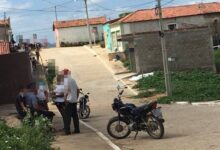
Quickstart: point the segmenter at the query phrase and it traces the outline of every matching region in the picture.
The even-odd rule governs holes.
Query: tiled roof
[[[108,23],[110,24],[116,22],[121,19],[123,18],[115,18],[117,19],[110,20],[105,22],[105,24],[109,24]]]
[[[211,13],[215,13],[220,12],[220,3],[216,2],[212,2],[214,3],[204,3],[189,5],[179,6],[163,8],[163,18],[172,18],[181,17],[198,15]],[[155,15],[155,9],[141,9],[143,10],[138,10],[133,13],[132,13],[118,21],[119,22],[123,23],[136,22],[152,20],[154,20],[158,19],[158,16]]]
[[[88,25],[86,23],[86,19],[77,19],[79,20],[75,20],[61,21],[55,21],[53,24],[53,28],[58,28],[56,29],[61,28],[76,27],[80,26],[84,26]],[[99,17],[97,18],[90,18],[89,20],[89,24],[92,25],[104,24],[107,20],[106,21],[106,17]]]
[[[5,20],[0,20],[0,25],[9,25],[9,19]]]

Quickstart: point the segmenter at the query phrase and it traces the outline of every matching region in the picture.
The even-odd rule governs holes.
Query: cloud
[[[31,8],[32,7],[32,3],[28,2],[25,2],[25,3],[18,5],[16,5],[16,8],[20,9],[24,9]]]
[[[10,7],[11,6],[8,0],[1,0],[0,3],[0,7]]]
[[[106,0],[88,0],[88,5],[92,6],[93,5],[102,3],[102,2]]]

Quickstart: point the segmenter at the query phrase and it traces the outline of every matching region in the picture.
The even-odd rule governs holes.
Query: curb
[[[175,102],[172,104],[185,105],[190,105],[190,102],[186,101],[181,101],[179,102]]]
[[[220,107],[220,102],[218,99],[217,101],[203,102],[193,102],[191,103],[187,101],[173,102],[172,104],[182,105],[186,105],[199,106],[218,106],[219,105]]]
[[[120,78],[117,78],[114,71],[113,71],[111,67],[109,67],[103,59],[99,56],[97,54],[95,51],[87,46],[84,46],[84,48],[85,48],[91,52],[92,54],[96,55],[96,59],[97,57],[101,62],[109,71],[109,73],[110,71],[113,77],[116,81],[119,81],[125,85],[127,84]],[[130,91],[135,95],[139,95],[137,94],[139,93],[134,90],[129,86],[127,86]]]

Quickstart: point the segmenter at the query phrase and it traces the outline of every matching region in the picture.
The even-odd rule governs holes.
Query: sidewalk
[[[111,150],[112,148],[105,143],[105,141],[98,137],[95,132],[92,131],[86,127],[84,125],[80,124],[80,128],[81,132],[80,134],[74,134],[74,133],[70,135],[64,135],[64,131],[62,131],[63,127],[63,125],[62,118],[60,114],[57,110],[56,106],[50,104],[49,106],[51,111],[55,112],[56,116],[55,116],[53,121],[54,127],[57,131],[55,131],[55,139],[51,146],[54,148],[59,148],[62,150],[72,150],[70,149],[85,150],[93,149],[100,150]],[[73,131],[73,125],[71,125],[72,129]]]
[[[100,57],[107,65],[108,63],[108,65],[113,71],[115,75],[120,74],[130,73],[130,72],[127,68],[126,69],[123,65],[121,61],[109,61],[109,59],[108,54],[106,49],[102,48],[99,46],[93,46],[92,50],[96,53],[96,55]],[[90,47],[85,46],[88,48]]]
[[[132,88],[136,83],[137,82],[130,81],[129,78],[138,74],[135,73],[130,71],[126,68],[124,67],[122,62],[120,61],[109,61],[107,50],[98,46],[93,46],[93,48],[91,49],[87,46],[85,46],[87,49],[94,53],[94,56],[99,57],[101,62],[105,65],[112,74],[116,80],[119,80],[124,84],[130,87],[129,88],[136,96],[138,93],[139,92],[135,89],[132,89]]]

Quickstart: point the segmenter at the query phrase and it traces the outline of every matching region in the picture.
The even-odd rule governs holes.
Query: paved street
[[[220,149],[220,129],[219,125],[220,121],[220,106],[196,106],[184,105],[186,106],[178,105],[162,105],[165,121],[165,137],[161,140],[153,140],[146,134],[140,134],[136,140],[133,140],[133,133],[129,138],[122,140],[116,140],[112,139],[114,143],[115,143],[123,149],[136,149],[140,150],[144,149],[159,150],[205,150],[209,149],[216,150]],[[94,54],[82,47],[78,47],[74,48],[50,49],[43,50],[42,55],[43,59],[56,59],[56,65],[60,68],[58,69],[68,68],[72,71],[72,75],[76,80],[81,88],[86,92],[91,92],[91,100],[90,104],[91,108],[91,117],[86,122],[105,134],[107,137],[106,127],[108,119],[115,115],[111,108],[111,104],[113,99],[117,93],[116,89],[117,81],[113,78],[111,74]],[[132,100],[126,99],[126,101],[133,102],[135,101],[138,105],[138,100]],[[125,96],[133,95],[128,91],[125,94]],[[85,134],[88,130],[87,129],[83,129]]]

